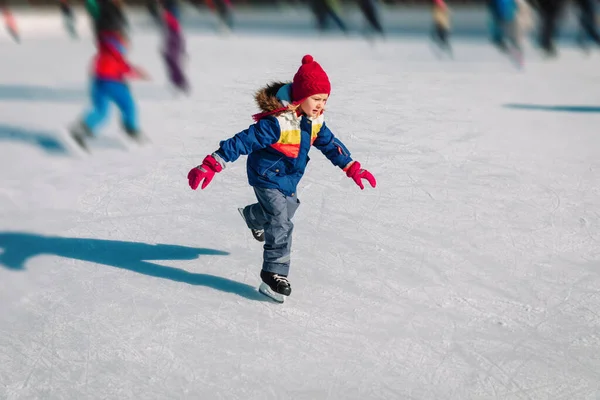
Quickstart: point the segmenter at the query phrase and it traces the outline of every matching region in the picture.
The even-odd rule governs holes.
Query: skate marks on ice
[[[25,143],[39,147],[49,154],[56,155],[67,155],[69,151],[68,147],[61,138],[49,131],[43,131],[21,127],[10,125],[0,123],[0,141],[11,141]]]
[[[226,256],[228,252],[213,249],[188,247],[176,245],[162,244],[154,244],[85,238],[73,238],[42,235],[18,232],[0,232],[0,265],[11,270],[24,270],[26,261],[30,258],[40,255],[52,255],[99,264],[126,270],[149,276],[200,286],[205,286],[217,290],[238,295],[250,300],[267,301],[253,286],[225,278],[207,274],[189,272],[178,268],[164,266],[149,261],[166,260],[193,260],[202,255],[209,255]]]

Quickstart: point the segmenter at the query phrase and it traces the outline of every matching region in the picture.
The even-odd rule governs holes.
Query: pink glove
[[[367,170],[361,168],[361,164],[355,160],[346,171],[346,175],[354,180],[354,181],[363,191],[364,186],[361,180],[365,178],[374,189],[376,186],[376,181],[373,175]]]
[[[202,184],[201,189],[205,189],[211,181],[215,174],[222,171],[222,167],[218,161],[211,155],[206,156],[201,165],[191,169],[188,174],[189,185],[191,189],[196,190],[203,179],[204,181]]]

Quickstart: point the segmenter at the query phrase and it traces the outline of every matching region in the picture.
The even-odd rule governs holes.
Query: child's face
[[[309,97],[300,104],[300,107],[303,113],[304,113],[308,116],[313,118],[318,117],[324,108],[328,98],[328,94],[322,93],[324,94],[317,94]]]

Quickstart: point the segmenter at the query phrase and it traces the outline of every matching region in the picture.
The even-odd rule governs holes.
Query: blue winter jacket
[[[233,162],[243,155],[248,155],[247,164],[247,172],[249,184],[254,187],[278,189],[287,196],[295,196],[298,184],[304,173],[309,159],[308,152],[313,144],[335,165],[341,168],[346,167],[352,160],[350,153],[345,146],[326,126],[322,115],[312,119],[305,116],[297,116],[294,111],[287,111],[276,115],[264,117],[247,129],[226,140],[220,142],[220,147],[215,153],[227,162]],[[289,85],[277,83],[268,86],[257,93],[256,100],[263,111],[269,112],[279,108],[289,102]]]

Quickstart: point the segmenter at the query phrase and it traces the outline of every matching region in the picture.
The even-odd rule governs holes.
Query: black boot
[[[250,229],[254,239],[260,242],[265,242],[264,231],[263,229]],[[244,208],[238,208],[238,210],[240,214],[246,223],[246,219],[244,213]]]
[[[277,293],[288,297],[291,293],[291,286],[286,276],[281,275],[266,271],[262,270],[260,276],[263,282],[273,291]]]

